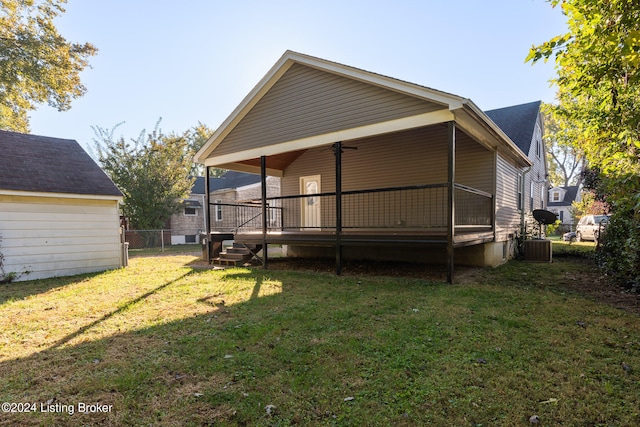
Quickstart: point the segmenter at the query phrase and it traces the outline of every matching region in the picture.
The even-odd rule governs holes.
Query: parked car
[[[597,242],[609,221],[610,215],[586,215],[580,219],[576,228],[576,241],[591,240]]]
[[[576,233],[572,231],[563,234],[563,241],[575,242],[576,240]]]

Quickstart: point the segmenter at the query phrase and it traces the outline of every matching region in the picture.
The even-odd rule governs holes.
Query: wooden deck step
[[[233,243],[233,247],[228,248],[220,253],[218,257],[214,258],[212,262],[219,265],[225,265],[242,266],[248,262],[262,249],[262,245],[246,245],[237,243]]]

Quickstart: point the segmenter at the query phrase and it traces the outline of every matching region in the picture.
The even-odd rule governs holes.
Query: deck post
[[[205,195],[205,224],[206,242],[207,263],[211,263],[211,249],[212,245],[211,238],[210,206],[210,181],[209,183],[210,166],[206,166],[205,169],[204,183]]]
[[[451,121],[448,124],[448,174],[447,191],[448,195],[447,206],[447,282],[452,284],[454,280],[454,242],[455,220],[455,135],[456,129],[455,122]]]
[[[268,258],[267,235],[267,224],[268,226],[267,217],[267,193],[266,170],[266,156],[262,155],[260,159],[261,169],[261,190],[262,212],[262,234],[263,256],[263,266],[266,270],[268,266]]]
[[[341,243],[342,221],[342,156],[341,158],[342,150],[342,142],[338,141],[333,145],[333,149],[336,161],[335,172],[336,173],[335,188],[336,224],[335,232],[336,240],[336,274],[341,276],[342,260],[342,248]]]

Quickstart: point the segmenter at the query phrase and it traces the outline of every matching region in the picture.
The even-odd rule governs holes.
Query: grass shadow
[[[53,349],[60,347],[82,334],[111,318],[116,315],[121,313],[135,305],[141,302],[160,291],[181,280],[194,272],[192,271],[184,274],[151,290],[146,292],[138,297],[129,301],[115,309],[115,310],[104,315],[98,319],[86,325],[81,327],[76,331],[62,338],[49,347]]]

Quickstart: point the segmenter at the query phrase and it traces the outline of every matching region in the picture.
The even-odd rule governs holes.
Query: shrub
[[[631,212],[619,210],[612,215],[602,239],[602,243],[597,255],[598,264],[608,276],[612,278],[616,283],[634,291],[640,291],[640,220]]]

